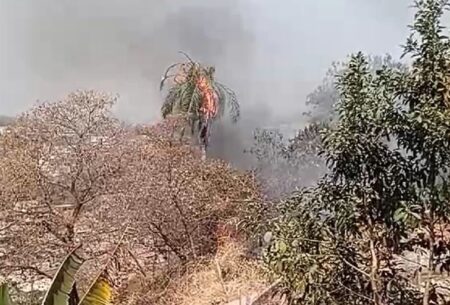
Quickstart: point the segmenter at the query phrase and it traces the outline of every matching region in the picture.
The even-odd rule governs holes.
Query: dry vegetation
[[[404,51],[412,57],[412,66],[393,65],[389,58],[376,72],[362,52],[352,55],[337,78],[333,99],[338,98],[332,124],[315,122],[286,143],[278,132],[264,131],[255,136],[256,143],[251,150],[261,168],[255,173],[262,183],[273,188],[268,194],[277,200],[267,202],[252,174],[236,171],[223,161],[205,159],[203,153],[184,132],[195,114],[202,114],[193,121],[208,121],[210,114],[224,108],[225,94],[212,77],[213,69],[199,70],[196,62],[189,64],[191,81],[176,83],[163,106],[164,121],[152,126],[126,126],[109,113],[116,98],[93,91],[78,91],[59,102],[42,104],[19,116],[0,134],[0,280],[26,283],[17,287],[24,293],[19,304],[36,304],[35,292],[48,285],[63,257],[77,248],[86,260],[77,279],[77,290],[86,291],[86,283],[102,270],[115,297],[115,305],[216,305],[261,304],[320,305],[368,304],[383,305],[450,304],[449,284],[450,254],[449,226],[450,176],[450,112],[449,107],[450,39],[444,35],[441,19],[450,4],[449,0],[417,0],[415,20]],[[301,175],[313,173],[317,184],[292,194],[297,186],[311,184]],[[209,85],[219,89],[213,102]]]
[[[208,259],[192,262],[186,266],[186,271],[183,276],[165,280],[166,284],[161,288],[161,278],[150,280],[136,277],[127,288],[122,299],[123,304],[129,304],[142,305],[146,304],[183,305],[235,304],[236,300],[241,300],[243,304],[258,297],[266,288],[269,284],[261,266],[246,256],[246,249],[239,241],[228,239],[217,251],[215,256]],[[159,299],[154,298],[161,294]],[[156,286],[160,291],[155,291]]]
[[[259,198],[257,187],[252,177],[233,170],[225,163],[213,160],[201,161],[197,150],[173,135],[178,120],[170,119],[152,127],[126,127],[112,117],[108,110],[116,100],[110,96],[90,91],[72,93],[63,101],[40,105],[19,117],[0,139],[0,186],[0,258],[0,277],[15,281],[48,283],[62,258],[73,247],[82,244],[83,254],[89,261],[83,268],[82,276],[91,278],[105,261],[122,235],[121,249],[122,263],[120,285],[128,286],[127,282],[135,276],[151,279],[184,275],[185,267],[195,261],[202,261],[215,255],[221,236],[234,231],[235,221],[245,203]],[[159,281],[160,286],[164,286],[164,281]]]

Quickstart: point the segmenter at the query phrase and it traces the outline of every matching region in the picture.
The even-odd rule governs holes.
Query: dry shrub
[[[257,294],[267,286],[267,282],[260,267],[254,262],[247,260],[244,255],[245,250],[239,243],[231,242],[226,244],[219,251],[216,257],[210,261],[192,267],[184,278],[177,283],[178,289],[171,296],[172,304],[182,305],[195,304],[200,305],[219,304],[223,304],[239,298],[243,295],[250,295]]]
[[[133,156],[134,160],[129,167],[127,181],[135,181],[125,193],[124,198],[128,204],[133,223],[142,232],[153,237],[153,251],[161,255],[171,265],[178,262],[185,263],[195,259],[215,252],[217,245],[217,227],[223,223],[228,223],[238,216],[242,206],[249,200],[257,200],[258,196],[257,186],[251,176],[239,172],[229,167],[226,163],[213,160],[202,161],[199,157],[198,150],[173,138],[166,133],[169,127],[164,124],[159,124],[150,128],[141,129],[139,138],[134,142],[135,146]],[[163,123],[171,124],[171,121]]]
[[[154,278],[156,273],[166,278],[173,276],[173,271],[183,275],[185,265],[215,254],[220,234],[226,234],[223,224],[229,224],[240,215],[241,207],[259,198],[258,188],[252,177],[232,169],[225,163],[212,160],[200,161],[200,152],[186,141],[175,138],[173,131],[180,126],[177,120],[169,119],[151,127],[125,128],[108,113],[114,99],[104,95],[89,91],[72,94],[64,101],[40,105],[21,116],[0,139],[0,277],[29,282],[45,278],[47,283],[68,250],[79,243],[83,243],[83,256],[87,258],[83,279],[92,277],[103,264],[121,236],[125,227],[129,229],[123,243],[126,259],[134,269],[125,272],[141,274]]]
[[[220,248],[215,256],[200,262],[194,262],[188,265],[185,273],[177,278],[172,277],[172,281],[161,277],[145,281],[135,279],[127,288],[126,292],[127,296],[122,300],[121,305],[193,305],[225,304],[245,296],[255,296],[267,287],[268,282],[261,268],[256,261],[249,260],[245,255],[246,250],[242,243],[230,239]]]

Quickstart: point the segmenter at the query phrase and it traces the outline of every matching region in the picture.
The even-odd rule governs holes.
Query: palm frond
[[[239,119],[240,115],[240,106],[235,92],[226,86],[218,82],[215,82],[214,84],[217,91],[219,95],[219,100],[221,100],[222,108],[228,107],[229,112],[232,120],[235,122]]]
[[[179,52],[186,57],[187,62],[174,64],[170,66],[166,71],[160,88],[162,88],[166,79],[173,78],[173,83],[165,98],[161,111],[163,118],[167,117],[169,114],[186,115],[188,119],[193,133],[205,127],[205,121],[208,126],[213,120],[223,116],[226,110],[229,111],[232,121],[235,122],[239,119],[240,113],[240,109],[237,97],[234,91],[222,84],[215,81],[214,77],[215,69],[214,67],[203,66],[198,63],[193,61],[189,55],[181,51]],[[171,70],[175,67],[181,67],[176,75],[169,75]]]
[[[169,90],[168,94],[165,99],[163,105],[162,103],[161,112],[163,118],[166,118],[169,114],[173,113],[174,108],[175,104],[179,98],[180,94],[180,88],[178,87],[173,87]]]
[[[191,103],[195,102],[194,95],[196,95],[196,85],[190,82],[187,82],[179,86],[183,87],[182,93],[180,97],[178,102],[179,106],[179,112],[185,113],[191,115],[196,110],[194,105]]]
[[[165,82],[172,77],[176,75],[169,75],[169,73],[172,69],[177,67],[181,65],[181,63],[176,63],[171,65],[166,69],[166,70],[163,77],[162,78],[160,84],[160,92],[163,89],[164,85]]]
[[[195,64],[195,63],[192,59],[187,53],[183,51],[179,51],[179,53],[185,56],[190,62],[190,63]]]

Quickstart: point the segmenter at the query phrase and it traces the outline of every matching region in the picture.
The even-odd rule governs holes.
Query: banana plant
[[[68,254],[59,268],[51,283],[50,287],[47,291],[41,304],[44,305],[112,305],[113,297],[113,287],[108,277],[106,264],[105,267],[94,280],[85,295],[80,299],[76,288],[75,277],[76,274],[84,262],[82,258],[76,254],[77,247]],[[0,286],[0,305],[14,305],[9,295],[7,283],[5,283]]]
[[[0,305],[13,305],[13,304],[9,295],[8,287],[6,283],[4,283],[0,285]]]

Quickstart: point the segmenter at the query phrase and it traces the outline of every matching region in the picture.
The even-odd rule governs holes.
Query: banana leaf
[[[8,285],[5,283],[4,283],[0,285],[0,305],[13,305],[13,304],[9,295]]]
[[[73,285],[71,292],[69,295],[69,305],[78,305],[80,300],[79,297],[76,286],[76,281]]]
[[[94,280],[91,286],[78,305],[111,305],[113,300],[113,288],[110,282],[106,273],[106,269],[100,273],[98,277]]]
[[[74,305],[68,302],[74,298],[74,294],[76,290],[73,289],[75,281],[75,275],[83,263],[83,260],[74,252],[78,249],[74,249],[65,259],[61,265],[58,271],[53,279],[52,283],[43,300],[42,305]]]

